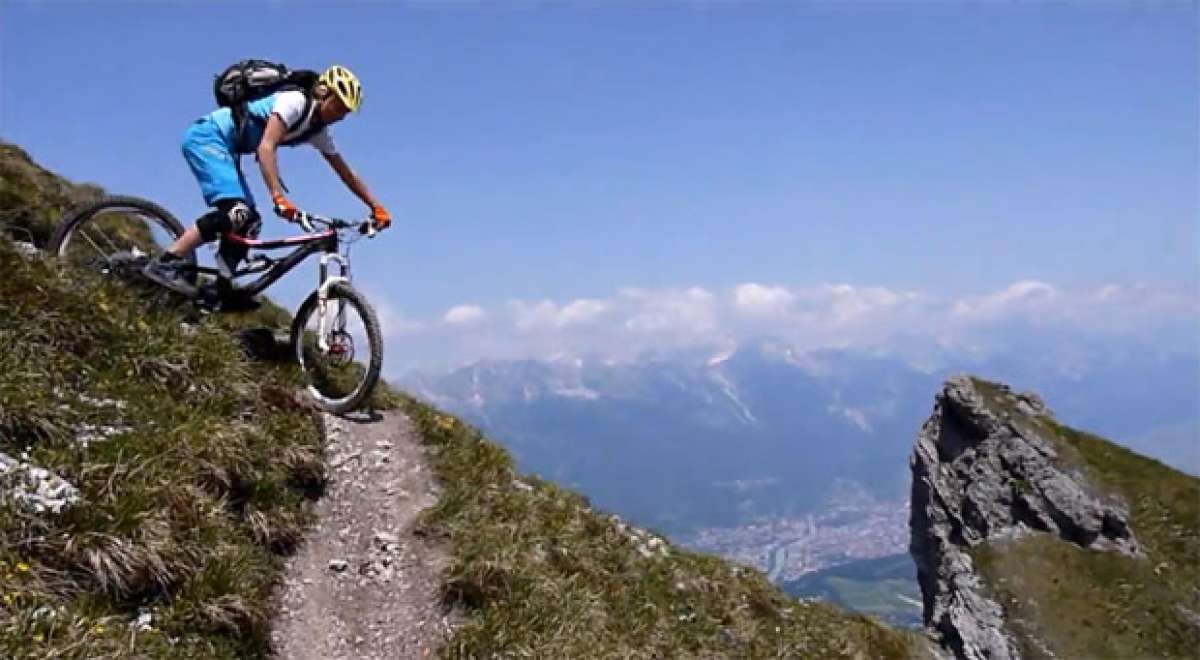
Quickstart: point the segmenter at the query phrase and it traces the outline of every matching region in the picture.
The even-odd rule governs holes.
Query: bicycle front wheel
[[[320,409],[339,415],[357,409],[371,395],[379,379],[382,362],[382,343],[379,323],[374,311],[362,296],[347,284],[338,283],[330,287],[328,297],[322,305],[316,290],[301,304],[294,320],[291,333],[292,345],[303,374],[306,391]],[[366,364],[354,361],[357,356]]]

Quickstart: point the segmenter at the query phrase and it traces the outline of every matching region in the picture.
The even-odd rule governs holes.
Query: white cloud
[[[896,308],[904,304],[920,300],[916,293],[897,292],[881,287],[857,287],[847,284],[839,284],[826,286],[806,295],[810,299],[815,298],[823,309],[824,315],[828,322],[839,327],[866,320],[873,315]]]
[[[458,305],[447,311],[443,318],[444,323],[455,325],[462,325],[478,323],[486,317],[486,312],[480,307],[476,305]]]
[[[706,358],[746,340],[775,336],[801,353],[819,348],[846,348],[901,356],[932,369],[949,355],[980,357],[1016,347],[1031,332],[1118,333],[1161,339],[1170,336],[1179,347],[1200,330],[1200,298],[1193,293],[1159,289],[1143,284],[1107,284],[1084,290],[1068,290],[1035,280],[1021,280],[995,291],[949,299],[928,293],[843,283],[796,287],[748,282],[715,293],[703,288],[622,288],[605,297],[564,300],[509,300],[500,314],[488,314],[480,305],[459,305],[446,312],[441,323],[420,324],[403,318],[385,305],[378,306],[388,333],[405,332],[403,348],[424,361],[433,353],[443,360],[460,365],[483,358],[502,359],[541,358],[556,354],[622,361],[632,359],[647,351],[704,350]]]
[[[609,309],[610,305],[606,301],[591,299],[577,299],[561,307],[550,300],[543,300],[533,303],[517,300],[509,301],[508,307],[517,328],[526,331],[533,331],[558,328],[585,323],[594,319]]]
[[[1092,298],[1098,301],[1103,301],[1113,299],[1121,294],[1121,287],[1114,285],[1105,285],[1096,291]]]
[[[625,288],[620,290],[616,303],[627,315],[622,327],[632,333],[670,335],[679,338],[702,336],[708,337],[718,330],[718,300],[714,295],[700,287],[693,287],[685,290],[667,289],[654,291],[637,288]]]
[[[1000,291],[980,297],[968,298],[956,302],[951,310],[951,315],[957,318],[968,320],[994,320],[1017,311],[1050,311],[1060,297],[1060,292],[1052,285],[1036,281],[1027,280],[1017,282]]]
[[[559,314],[559,320],[562,325],[566,325],[586,322],[595,318],[603,313],[610,307],[603,301],[591,299],[577,299],[563,308]]]
[[[783,287],[773,286],[766,286],[754,283],[747,283],[737,286],[734,290],[734,304],[738,310],[751,316],[766,317],[779,316],[787,312],[795,299],[795,295]]]

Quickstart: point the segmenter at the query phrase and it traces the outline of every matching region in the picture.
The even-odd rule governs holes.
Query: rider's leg
[[[257,215],[253,210],[253,199],[249,189],[236,164],[236,159],[214,124],[206,118],[192,124],[185,133],[181,146],[184,157],[197,180],[206,204],[218,207],[201,218],[168,247],[164,253],[147,264],[143,272],[145,277],[188,296],[195,290],[170,263],[189,253],[201,244],[214,240],[227,231],[244,231],[256,222]]]
[[[207,117],[191,124],[185,133],[181,146],[182,153],[198,183],[206,205],[218,208],[199,220],[167,248],[167,252],[173,257],[181,257],[201,244],[214,240],[227,230],[237,230],[246,224],[244,211],[235,211],[234,207],[239,203],[253,211],[254,201],[250,189],[236,164],[236,158],[215,125]]]
[[[142,274],[149,279],[185,295],[193,295],[195,288],[184,280],[173,262],[181,259],[183,254],[201,244],[213,241],[230,232],[243,236],[257,237],[261,226],[261,221],[256,211],[240,199],[220,199],[215,202],[216,208],[200,218],[176,241],[162,255],[146,264]],[[224,279],[230,279],[237,266],[246,255],[247,249],[242,245],[229,241],[222,241],[217,256],[218,267]]]
[[[179,238],[166,248],[164,256],[169,253],[171,257],[179,258],[198,247],[204,242],[197,225],[193,224]]]

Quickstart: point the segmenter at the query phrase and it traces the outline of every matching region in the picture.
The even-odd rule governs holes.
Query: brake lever
[[[364,221],[358,228],[359,233],[367,236],[367,238],[372,238],[379,232],[374,226],[373,222],[369,221]]]
[[[295,222],[301,226],[306,233],[314,233],[316,231],[309,218],[309,214],[303,211],[298,210],[295,217]]]

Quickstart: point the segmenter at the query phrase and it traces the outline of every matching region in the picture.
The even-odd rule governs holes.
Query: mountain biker
[[[255,238],[262,227],[250,189],[238,165],[238,154],[255,153],[265,185],[271,195],[275,214],[292,222],[299,215],[296,207],[285,197],[276,162],[276,147],[308,143],[318,150],[349,190],[370,207],[374,227],[379,231],[391,225],[390,216],[338,153],[327,128],[359,108],[362,98],[360,83],[350,70],[334,64],[322,73],[310,91],[313,102],[309,105],[304,92],[296,90],[280,91],[246,104],[246,117],[241,144],[233,144],[237,133],[231,108],[223,107],[195,121],[184,134],[181,151],[199,184],[205,203],[214,209],[199,219],[161,254],[146,265],[142,275],[179,293],[190,296],[196,292],[172,263],[201,244],[211,242],[227,232]],[[230,273],[246,254],[246,247],[229,242],[221,245],[218,261],[223,260]]]

